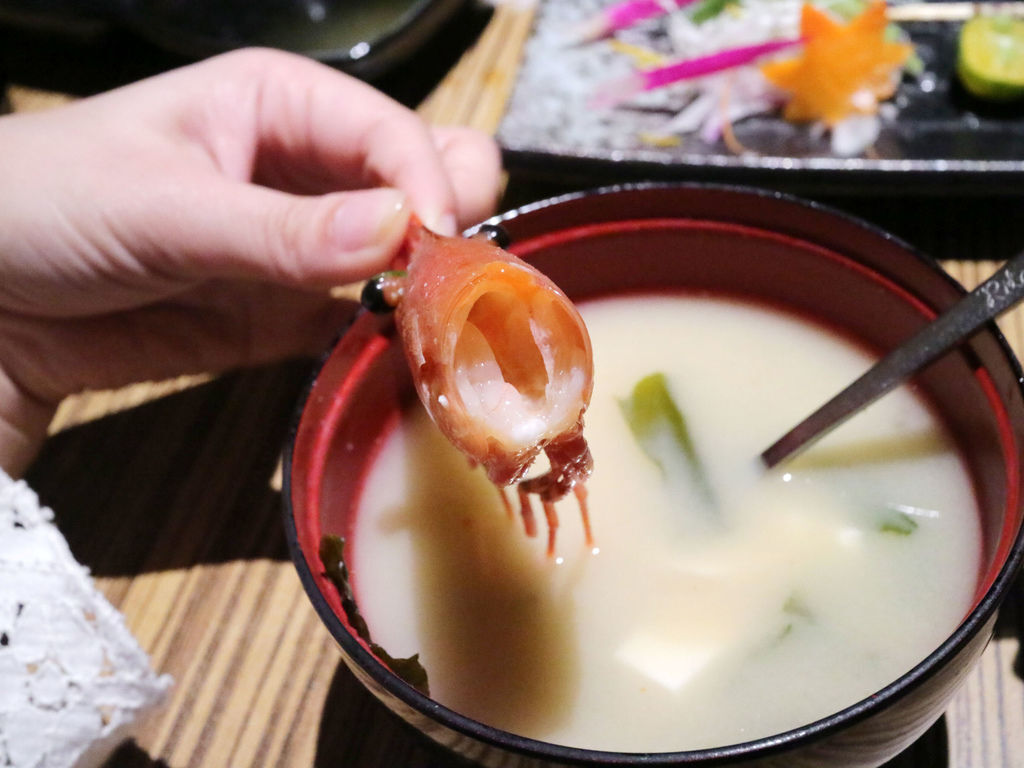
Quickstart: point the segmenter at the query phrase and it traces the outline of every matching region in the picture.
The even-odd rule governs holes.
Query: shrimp
[[[394,270],[372,280],[363,291],[363,303],[378,311],[392,308],[415,389],[427,412],[445,437],[476,465],[482,466],[490,480],[501,489],[506,508],[515,514],[503,488],[516,483],[520,512],[528,536],[537,535],[531,496],[540,498],[548,526],[548,554],[554,553],[558,517],[553,504],[572,490],[579,503],[587,545],[592,545],[584,486],[594,464],[583,433],[583,417],[592,393],[593,365],[590,337],[576,307],[552,281],[525,262],[482,236],[468,238],[440,236],[413,220]],[[551,466],[544,474],[522,479],[542,451]]]

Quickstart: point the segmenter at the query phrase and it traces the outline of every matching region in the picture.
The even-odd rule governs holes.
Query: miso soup
[[[834,713],[888,684],[932,652],[967,613],[976,584],[981,547],[977,505],[967,471],[939,421],[908,387],[889,394],[792,462],[766,473],[756,461],[760,451],[873,362],[866,351],[822,327],[768,308],[723,298],[660,295],[596,300],[580,305],[595,347],[595,387],[585,429],[596,467],[588,486],[594,546],[585,546],[575,499],[560,501],[557,553],[547,557],[545,535],[528,539],[491,484],[442,438],[419,408],[408,412],[388,436],[361,496],[349,553],[354,589],[375,640],[394,655],[421,654],[435,700],[478,720],[525,736],[577,747],[623,751],[670,751],[726,745],[778,733]],[[651,437],[631,421],[630,403],[641,380],[661,387],[655,412],[676,410],[676,426]]]

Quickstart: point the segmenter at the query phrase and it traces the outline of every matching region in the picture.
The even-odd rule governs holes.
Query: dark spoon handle
[[[908,340],[885,356],[860,377],[788,432],[761,454],[762,462],[770,468],[805,448],[857,412],[899,385],[914,373],[929,364],[987,322],[1013,306],[1024,297],[1024,251],[1010,260],[988,279],[928,324]]]

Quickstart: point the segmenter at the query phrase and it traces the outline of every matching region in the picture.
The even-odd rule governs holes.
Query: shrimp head
[[[445,436],[473,462],[482,465],[491,481],[501,487],[520,481],[519,494],[528,531],[532,525],[528,494],[536,494],[545,506],[550,528],[555,521],[552,503],[573,489],[583,504],[582,483],[591,473],[592,461],[583,433],[583,415],[591,397],[593,368],[590,339],[582,319],[572,302],[552,281],[524,261],[483,238],[440,237],[414,222],[407,238],[405,277],[388,289],[396,302],[396,321],[417,393],[429,414]],[[521,481],[542,450],[551,465],[547,473]]]

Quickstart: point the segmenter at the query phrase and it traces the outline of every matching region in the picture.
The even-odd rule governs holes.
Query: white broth
[[[575,499],[562,500],[556,558],[546,557],[543,517],[537,539],[524,537],[520,521],[508,517],[494,487],[441,437],[417,407],[389,434],[367,480],[352,534],[351,565],[357,597],[375,640],[394,655],[419,655],[430,676],[431,697],[461,713],[512,732],[564,745],[619,751],[670,751],[728,745],[798,727],[855,703],[900,676],[936,648],[968,611],[978,576],[981,533],[970,478],[941,426],[909,389],[903,387],[864,411],[798,459],[766,474],[755,460],[761,450],[872,363],[861,349],[811,323],[762,307],[716,297],[649,296],[593,300],[580,306],[595,348],[595,386],[585,430],[596,464],[588,488],[595,549],[585,547]],[[679,450],[659,468],[634,437],[620,404],[640,378],[661,371],[689,430],[714,500],[709,502]]]

